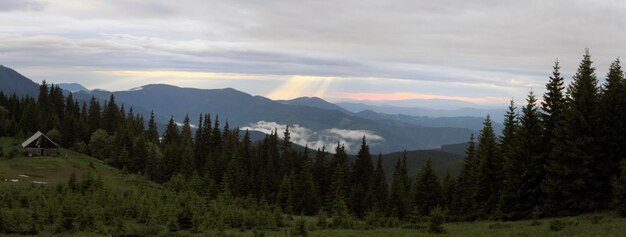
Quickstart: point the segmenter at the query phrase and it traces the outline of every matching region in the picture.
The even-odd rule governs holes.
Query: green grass
[[[408,236],[510,236],[587,236],[625,236],[626,221],[622,218],[616,219],[607,219],[603,222],[594,224],[583,217],[576,217],[572,218],[562,218],[567,224],[563,230],[559,231],[550,231],[550,225],[551,219],[539,220],[541,224],[532,226],[532,221],[504,222],[487,222],[489,221],[470,223],[450,223],[443,225],[448,232],[447,234],[431,234],[423,230],[397,229],[377,229],[365,231],[349,230],[338,230],[318,231],[310,233],[310,236]]]
[[[333,230],[310,230],[307,236],[318,237],[331,237],[335,236],[348,237],[367,237],[390,236],[399,237],[432,236],[461,237],[474,236],[487,237],[491,236],[518,237],[538,237],[542,236],[557,237],[573,237],[577,236],[586,237],[615,237],[626,236],[626,218],[622,218],[613,213],[601,213],[597,214],[589,214],[573,217],[542,219],[534,223],[530,220],[511,222],[485,221],[472,222],[450,223],[443,224],[448,233],[442,234],[436,234],[428,233],[425,229],[381,228],[365,230],[347,230],[343,229]],[[279,237],[290,236],[288,228],[277,231],[265,232],[265,236],[270,237]],[[253,236],[251,231],[247,231],[229,230],[224,232],[224,236]],[[564,229],[558,231],[554,231],[550,229],[550,224],[556,220],[565,223]],[[315,220],[314,218],[304,218],[308,221],[308,226],[313,227]],[[211,236],[220,236],[220,232],[215,232],[208,234]]]
[[[60,156],[48,157],[44,156],[28,157],[23,156],[22,149],[19,141],[12,138],[1,137],[0,144],[5,155],[10,149],[16,149],[19,151],[17,157],[10,159],[3,157],[0,158],[0,183],[18,185],[52,185],[59,183],[67,182],[72,173],[76,174],[79,179],[85,173],[89,172],[97,176],[101,176],[105,184],[120,188],[131,188],[137,185],[156,185],[142,177],[135,175],[125,174],[117,169],[107,165],[100,160],[68,149],[60,149]],[[11,180],[19,180],[15,183]]]

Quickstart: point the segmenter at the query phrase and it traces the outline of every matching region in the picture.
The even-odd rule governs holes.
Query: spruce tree
[[[283,139],[281,144],[281,148],[283,151],[284,152],[290,150],[292,145],[290,132],[289,130],[289,126],[286,126],[286,128],[283,134]]]
[[[301,213],[307,215],[312,215],[316,214],[319,208],[320,202],[319,194],[316,189],[314,184],[313,177],[311,170],[311,166],[306,162],[302,168],[295,172],[294,193],[294,209],[295,213]],[[299,160],[305,160],[308,158],[308,154],[305,152],[297,154],[300,156]]]
[[[191,132],[191,127],[190,120],[188,115],[186,115],[183,121],[183,124],[179,138],[178,144],[178,148],[180,151],[180,166],[178,172],[184,174],[186,178],[190,178],[196,171],[197,167],[195,163],[195,157],[193,139]],[[236,182],[235,181],[231,179],[232,182]]]
[[[179,132],[178,127],[175,122],[173,116],[171,116],[166,128],[165,132],[163,136],[163,140],[162,145],[167,145],[174,144],[178,143],[179,137]]]
[[[178,171],[180,167],[180,160],[181,150],[179,146],[180,142],[180,136],[179,132],[178,127],[175,122],[173,117],[171,117],[166,128],[166,130],[163,136],[163,142],[161,143],[163,155],[164,173],[164,177],[170,177]]]
[[[37,96],[39,106],[40,106],[45,109],[47,109],[49,105],[48,98],[49,89],[48,86],[47,82],[44,80],[39,87],[39,91],[38,98]]]
[[[389,208],[388,206],[389,215],[396,218],[404,219],[411,212],[410,207],[410,193],[411,185],[410,180],[408,176],[407,165],[407,153],[405,149],[401,158],[397,162],[394,173],[389,197],[388,202]]]
[[[326,158],[327,154],[324,147],[317,150],[312,167],[312,173],[313,177],[316,182],[317,189],[319,193],[320,197],[327,197],[327,194],[330,187],[330,172],[329,163]]]
[[[620,173],[620,162],[626,157],[626,81],[620,64],[620,60],[616,59],[611,65],[605,83],[602,87],[602,94],[600,100],[600,107],[598,113],[600,114],[599,123],[601,135],[598,141],[600,145],[596,161],[597,172],[601,175],[602,183],[608,184],[612,178],[619,177]]]
[[[352,212],[358,217],[362,217],[371,209],[372,199],[371,185],[373,170],[372,158],[369,149],[365,136],[363,136],[362,143],[352,170],[350,181],[350,196],[348,204]]]
[[[330,208],[333,213],[338,212],[343,212],[343,208],[347,208],[346,203],[347,196],[347,192],[349,185],[350,169],[345,148],[342,144],[338,143],[336,149],[336,151],[333,157],[331,167],[331,180],[328,199],[330,206],[331,204]]]
[[[282,180],[281,184],[278,190],[276,203],[281,206],[283,211],[289,213],[294,213],[294,200],[295,184],[294,186],[295,174],[291,172],[284,176]]]
[[[147,133],[148,141],[153,142],[151,143],[159,145],[159,136],[155,119],[155,116],[154,111],[151,111],[150,118],[148,124],[148,129]]]
[[[425,216],[429,214],[431,210],[437,206],[440,206],[442,201],[442,195],[441,184],[439,179],[434,172],[432,168],[432,163],[430,159],[428,159],[416,176],[416,180],[413,187],[412,192],[413,201],[412,202],[412,206],[416,209],[412,210],[417,212],[420,216]]]
[[[550,158],[546,170],[546,177],[542,183],[542,190],[545,194],[544,209],[547,215],[570,215],[604,208],[608,200],[607,190],[601,190],[603,186],[601,175],[593,167],[596,163],[595,154],[600,151],[597,146],[597,125],[598,121],[596,113],[598,108],[598,90],[596,77],[590,54],[587,49],[572,82],[568,88],[567,107],[564,111],[562,120],[556,128],[556,143],[550,154]]]
[[[545,149],[545,145],[541,137],[545,132],[542,125],[541,113],[536,105],[537,101],[535,96],[531,90],[527,98],[527,105],[522,110],[522,116],[520,120],[519,143],[521,160],[524,164],[525,169],[522,178],[522,196],[526,198],[520,203],[525,205],[522,209],[526,210],[521,218],[530,218],[533,210],[539,209],[543,202],[543,193],[541,189],[541,184],[545,176],[545,168],[547,164]]]
[[[442,186],[442,195],[441,206],[449,213],[451,213],[459,208],[457,195],[458,191],[457,179],[453,176],[449,170],[446,173],[446,175],[442,181],[441,188]]]
[[[491,120],[489,116],[487,116],[484,122],[484,126],[479,135],[479,142],[477,150],[477,156],[480,162],[477,179],[477,189],[474,197],[477,205],[477,214],[481,217],[485,218],[495,213],[499,201],[503,178],[503,174],[502,170],[503,164],[496,136],[493,129]]]
[[[477,188],[477,183],[478,173],[480,165],[480,161],[477,156],[474,134],[472,132],[466,151],[466,156],[460,173],[458,177],[458,203],[459,207],[457,210],[453,210],[453,214],[454,214],[465,219],[476,219],[476,214],[475,209],[476,205],[476,201],[474,198]]]
[[[517,212],[520,211],[520,195],[519,190],[521,186],[521,178],[525,171],[525,164],[521,159],[520,152],[521,148],[519,144],[519,119],[513,99],[511,101],[504,119],[504,125],[503,134],[500,138],[501,153],[503,157],[504,163],[503,167],[504,171],[504,178],[503,185],[499,202],[499,213],[504,220],[517,219]]]
[[[372,207],[375,212],[380,215],[384,214],[387,207],[387,202],[389,194],[388,185],[386,178],[384,169],[382,165],[382,154],[379,154],[378,157],[376,167],[373,173],[371,185],[372,195]]]
[[[500,207],[500,211],[504,220],[516,220],[531,217],[532,210],[541,204],[542,193],[540,189],[540,184],[543,178],[545,162],[541,136],[543,133],[540,118],[541,115],[536,105],[537,101],[534,95],[531,91],[527,99],[527,104],[522,110],[523,114],[515,134],[515,144],[510,150],[504,166],[505,174],[504,186],[502,192]]]
[[[96,100],[94,96],[92,96],[90,101],[88,117],[88,123],[89,129],[88,133],[91,134],[101,127],[101,107],[98,101],[99,100]]]
[[[254,163],[253,154],[253,147],[251,139],[249,130],[247,128],[242,139],[239,153],[241,157],[243,169],[245,173],[244,188],[248,193],[253,189],[252,187],[254,184],[254,176],[253,161]],[[204,162],[203,160],[200,162]]]
[[[552,75],[549,77],[549,81],[546,85],[546,91],[543,96],[543,100],[541,103],[542,115],[542,119],[545,131],[544,135],[544,139],[547,144],[547,153],[549,153],[556,142],[556,128],[566,107],[566,101],[564,93],[564,79],[559,72],[560,68],[558,60],[554,63]]]
[[[102,114],[102,126],[109,134],[113,134],[117,127],[120,123],[120,121],[122,121],[120,110],[115,101],[115,98],[113,94],[111,94],[108,103],[105,103],[106,105]]]

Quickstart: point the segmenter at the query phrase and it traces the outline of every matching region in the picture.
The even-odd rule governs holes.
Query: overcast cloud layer
[[[146,1],[126,0],[72,1],[2,0],[0,4],[0,64],[14,68],[37,81],[78,82],[90,88],[123,90],[150,83],[163,83],[204,88],[232,87],[254,94],[283,99],[299,96],[318,96],[332,100],[374,98],[378,99],[447,98],[481,104],[505,104],[512,96],[520,102],[530,89],[541,94],[554,60],[558,57],[568,81],[576,68],[585,48],[590,48],[599,78],[603,78],[610,61],[625,54],[626,1],[466,1],[460,0],[438,1],[379,1],[357,0],[333,1],[200,1],[182,0]]]

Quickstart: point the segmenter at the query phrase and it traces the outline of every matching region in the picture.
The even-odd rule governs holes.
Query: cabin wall
[[[54,148],[41,148],[31,147],[28,147],[24,148],[24,151],[27,156],[54,156],[58,155],[58,149]]]

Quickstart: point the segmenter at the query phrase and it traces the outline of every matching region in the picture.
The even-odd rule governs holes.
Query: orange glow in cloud
[[[360,100],[385,101],[403,100],[418,99],[437,99],[452,100],[456,100],[474,103],[498,103],[505,102],[510,100],[510,98],[490,97],[467,97],[455,96],[439,95],[431,94],[409,93],[405,93],[401,92],[397,93],[361,93],[345,92],[337,95],[335,98],[342,99]]]

